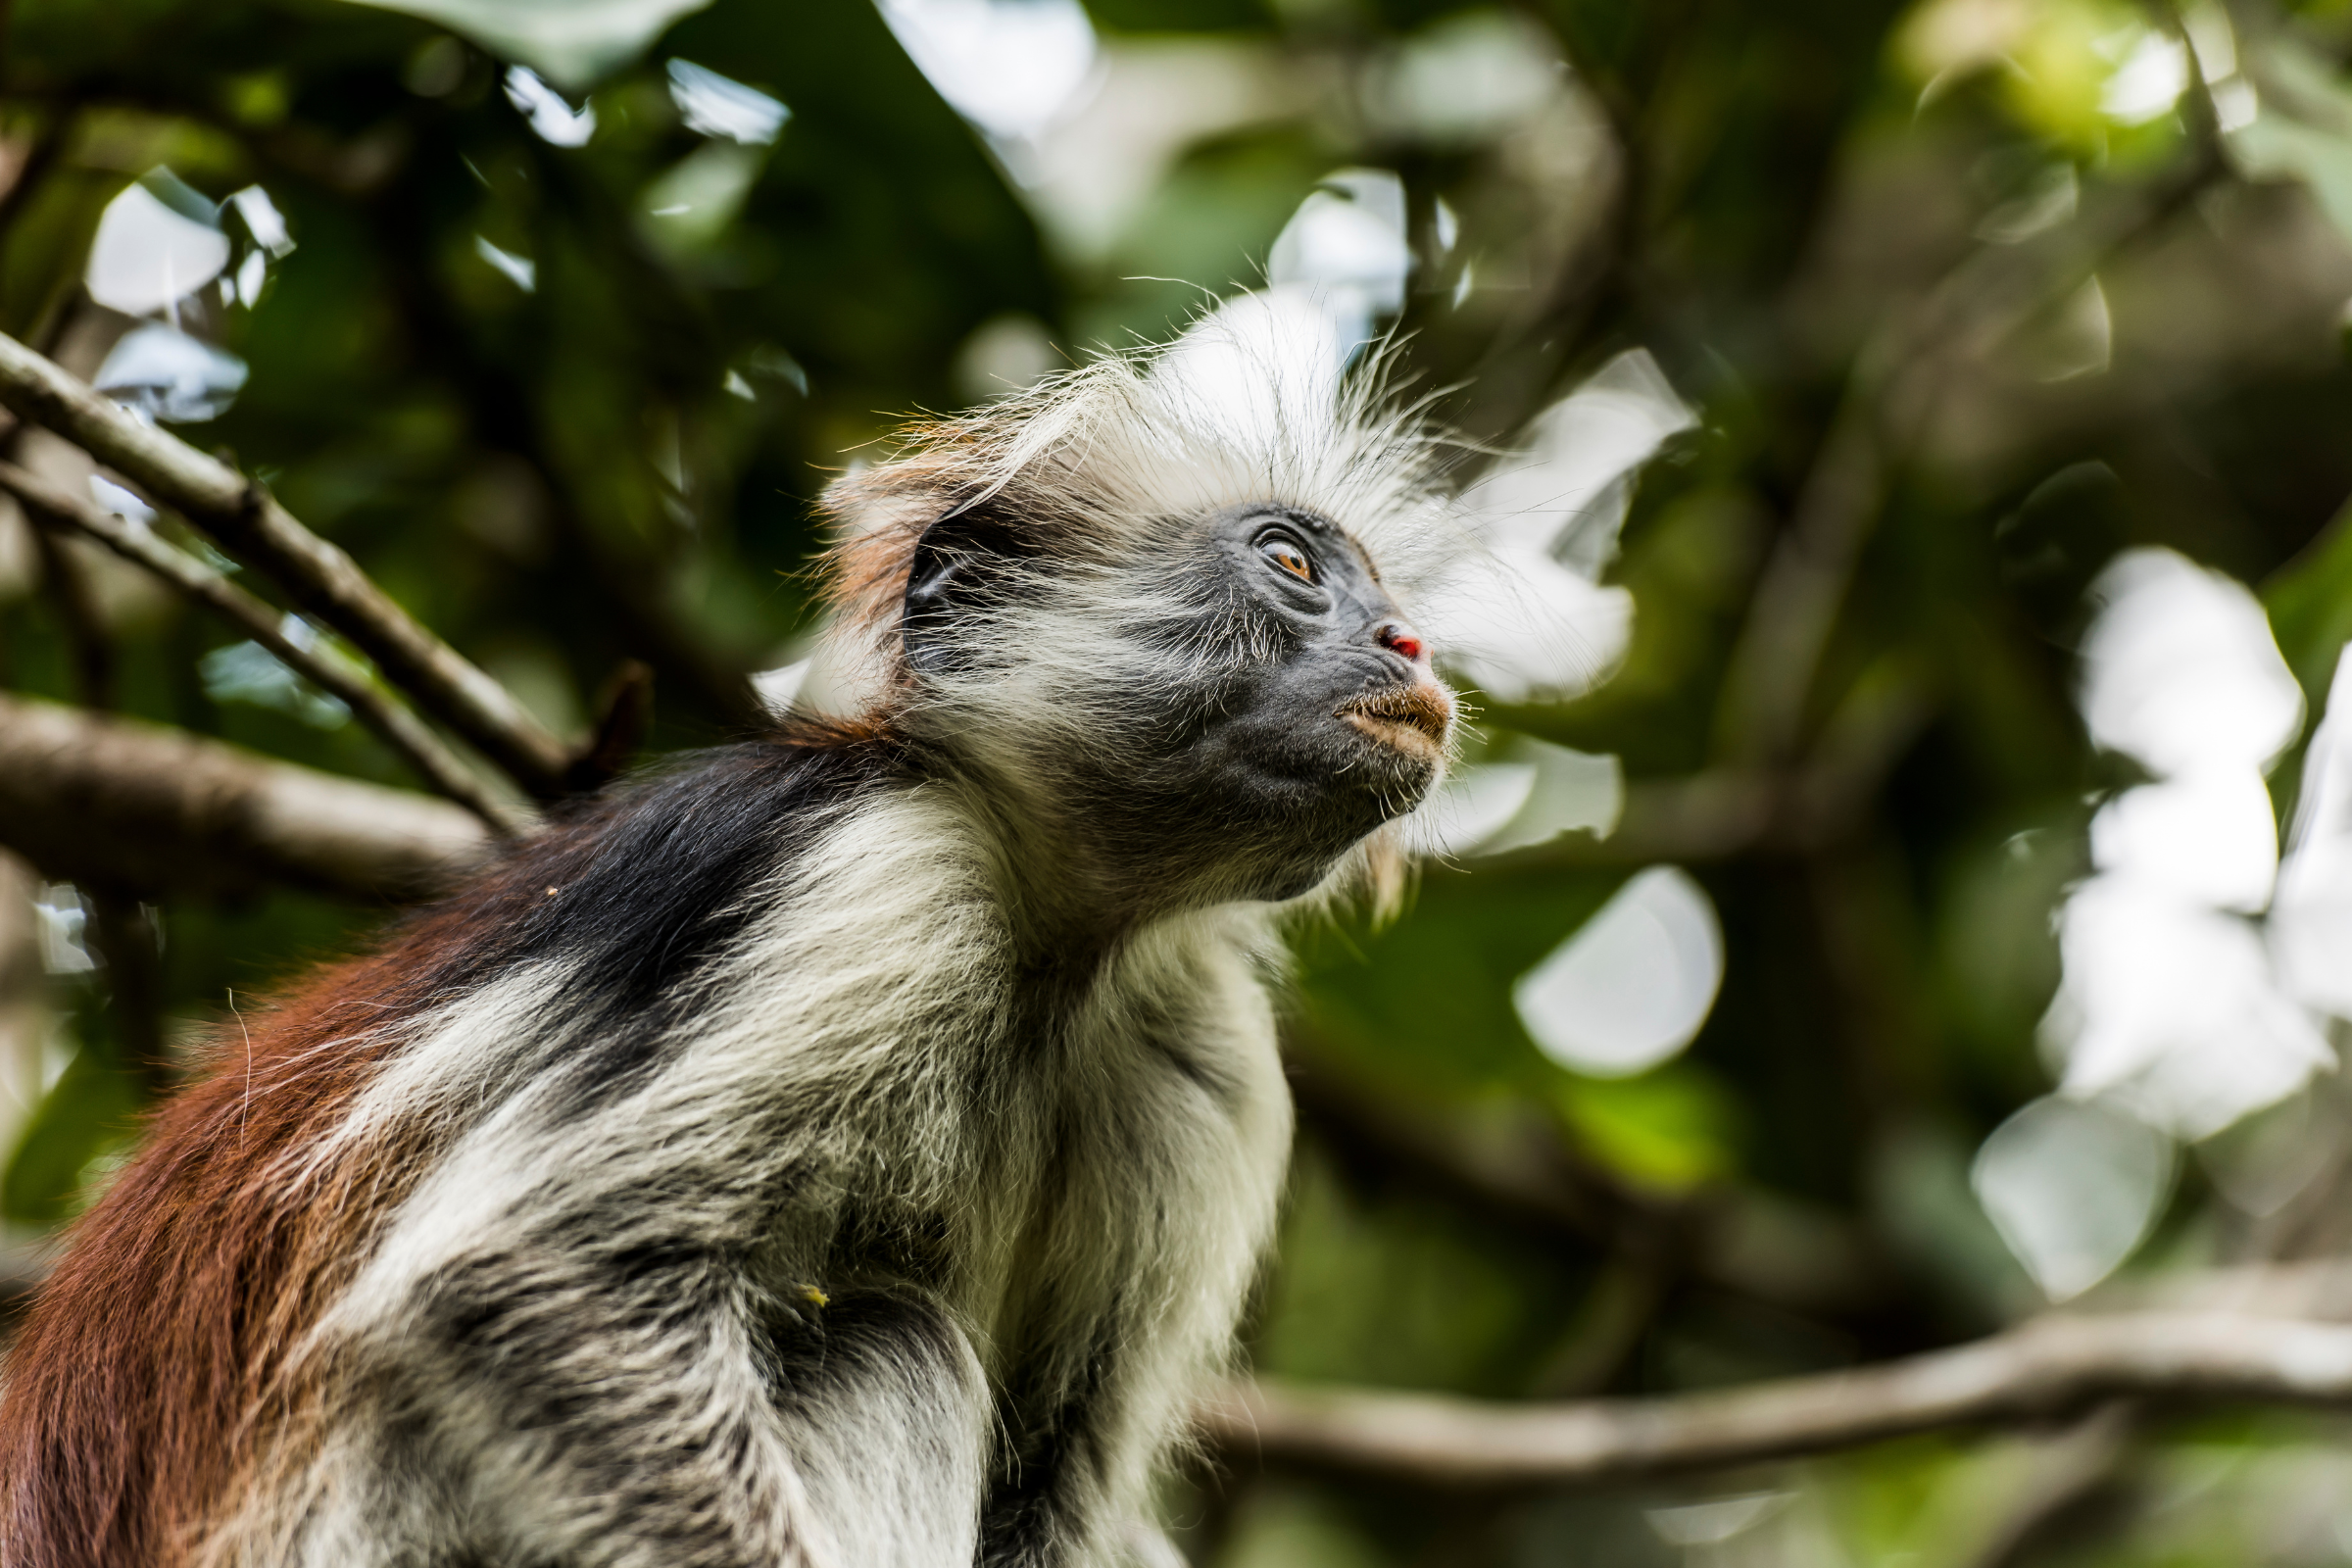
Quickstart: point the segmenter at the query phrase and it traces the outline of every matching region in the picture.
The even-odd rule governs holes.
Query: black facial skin
[[[1106,669],[1083,699],[1089,728],[1108,742],[1092,756],[1040,758],[1055,798],[1047,803],[1057,841],[1087,846],[1084,858],[1106,883],[1146,891],[1145,904],[1295,897],[1309,890],[1366,834],[1416,806],[1437,778],[1452,711],[1420,645],[1358,547],[1325,517],[1269,501],[1234,508],[1202,519],[1170,557],[1152,597],[1170,606],[1169,612],[1120,630],[1136,654],[1132,668]],[[1020,580],[1034,564],[1004,524],[983,518],[952,530],[937,525],[918,551],[906,601],[906,646],[917,673],[957,660],[948,629],[952,610],[1021,593]],[[1190,672],[1171,696],[1168,670]]]
[[[1303,510],[1263,504],[1232,510],[1213,518],[1202,532],[1207,558],[1198,585],[1215,595],[1213,612],[1246,623],[1277,657],[1240,661],[1216,692],[1215,710],[1196,737],[1163,762],[1179,792],[1211,806],[1220,838],[1248,849],[1233,868],[1255,882],[1256,897],[1287,898],[1305,892],[1364,835],[1417,805],[1437,777],[1451,711],[1431,675],[1413,635],[1358,547],[1329,521]],[[1398,716],[1374,720],[1361,711],[1369,706]]]

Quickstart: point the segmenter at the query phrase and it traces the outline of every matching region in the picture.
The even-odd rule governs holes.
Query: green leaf
[[[2326,702],[2341,649],[2352,639],[2352,507],[2338,514],[2313,543],[2262,584],[2261,596],[2280,650],[2303,688],[2310,712],[2316,716]]]
[[[580,92],[635,57],[672,22],[709,4],[710,0],[348,0],[439,23],[498,56],[529,66],[559,86]]]
[[[1735,1173],[1738,1108],[1724,1087],[1697,1064],[1679,1060],[1638,1077],[1609,1081],[1577,1078],[1561,1085],[1557,1097],[1559,1108],[1585,1148],[1638,1185],[1677,1193]]]
[[[40,1102],[0,1178],[0,1214],[17,1223],[47,1228],[73,1216],[96,1195],[94,1190],[135,1141],[143,1100],[137,1074],[103,1059],[102,1054],[87,1047],[78,1052]]]

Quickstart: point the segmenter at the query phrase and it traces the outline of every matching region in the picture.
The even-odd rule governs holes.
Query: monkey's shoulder
[[[860,802],[905,777],[905,761],[880,736],[783,736],[714,749],[619,786],[517,847],[460,893],[418,916],[405,936],[438,995],[464,991],[496,974],[537,960],[562,960],[617,1010],[635,1011],[675,987],[726,947],[759,912],[761,888],[775,883]]]

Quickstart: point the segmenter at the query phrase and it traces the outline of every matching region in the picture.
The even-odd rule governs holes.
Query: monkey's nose
[[[1374,636],[1377,644],[1413,663],[1423,662],[1427,651],[1425,642],[1410,626],[1398,619],[1383,622],[1375,631]]]

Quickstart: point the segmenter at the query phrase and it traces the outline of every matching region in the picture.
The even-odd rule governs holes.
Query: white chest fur
[[[368,1263],[321,1324],[314,1345],[344,1349],[436,1407],[471,1413],[450,1432],[475,1473],[514,1468],[505,1495],[564,1494],[560,1470],[597,1440],[601,1398],[635,1445],[649,1442],[648,1410],[695,1413],[675,1434],[678,1452],[725,1452],[718,1431],[752,1454],[760,1503],[739,1513],[755,1539],[774,1510],[826,1517],[848,1562],[921,1562],[973,1528],[994,1475],[1064,1475],[1051,1508],[1076,1562],[1146,1508],[1152,1463],[1178,1434],[1186,1401],[1228,1356],[1234,1323],[1275,1217],[1292,1124],[1265,981],[1270,943],[1263,913],[1231,907],[1167,917],[1111,946],[1081,981],[1035,991],[1018,963],[987,846],[942,798],[913,791],[858,804],[759,892],[764,912],[696,982],[647,1072],[611,1093],[585,1095],[566,1071],[587,1026],[567,1010],[562,961],[512,974],[429,1020],[352,1115],[354,1141],[406,1116],[446,1118],[462,1127],[391,1217]],[[870,1410],[850,1403],[797,1436],[775,1424],[761,1305],[805,1281],[823,1292],[875,1287],[925,1303],[959,1343],[905,1359]],[[532,1321],[500,1342],[499,1366],[529,1354],[591,1390],[569,1447],[503,1429],[444,1335],[483,1315]],[[323,1453],[295,1496],[262,1505],[282,1532],[327,1494],[369,1495]],[[937,1266],[891,1275],[891,1249],[861,1249],[860,1228],[939,1238]],[[668,1286],[633,1275],[647,1257],[677,1259],[704,1294],[690,1312]],[[908,1458],[898,1502],[873,1494],[877,1445],[897,1442]],[[925,1428],[958,1459],[920,1458],[905,1435]],[[824,1436],[871,1434],[846,1469]],[[764,1256],[765,1265],[730,1284],[717,1258]],[[579,1509],[530,1526],[593,1531]],[[858,1547],[859,1520],[897,1522]],[[452,1318],[452,1291],[488,1293]]]

